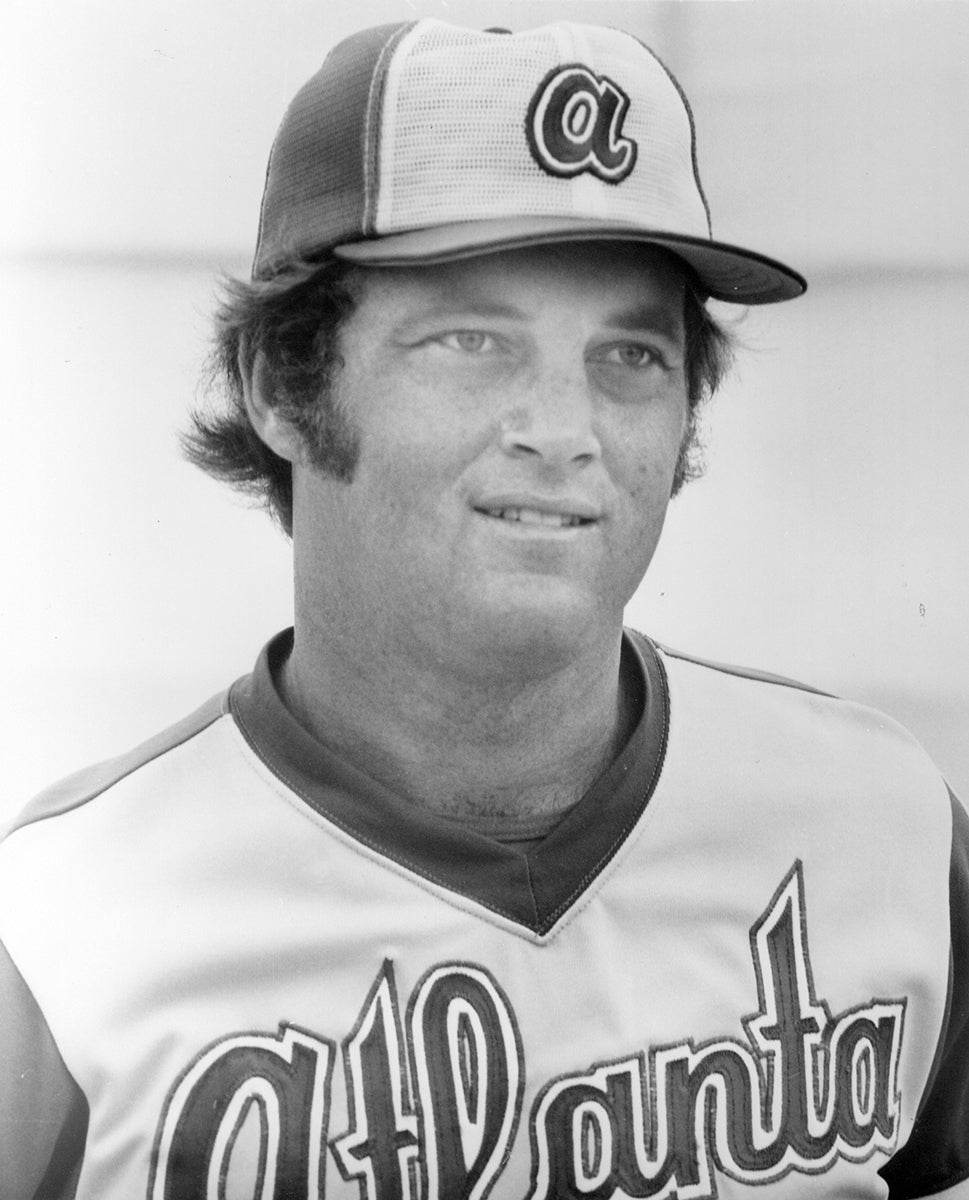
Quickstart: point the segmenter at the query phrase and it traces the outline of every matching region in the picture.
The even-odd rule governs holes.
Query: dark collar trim
[[[296,722],[280,698],[273,679],[293,647],[291,629],[275,637],[262,652],[252,674],[238,681],[230,691],[230,710],[250,746],[275,775],[313,809],[349,835],[391,861],[534,932],[545,934],[594,882],[638,822],[656,786],[666,750],[669,719],[669,697],[664,669],[652,644],[640,634],[626,633],[623,645],[624,669],[642,694],[642,707],[639,721],[622,753],[548,836],[526,851],[485,837],[403,799],[318,742]]]

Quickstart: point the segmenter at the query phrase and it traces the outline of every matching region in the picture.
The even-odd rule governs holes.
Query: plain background
[[[746,350],[707,418],[708,474],[674,502],[659,555],[629,610],[630,623],[690,652],[786,674],[886,709],[914,730],[963,797],[969,795],[969,631],[966,361],[969,261],[965,197],[969,188],[969,5],[926,0],[819,3],[763,0],[680,3],[439,0],[145,0],[6,0],[1,66],[0,317],[3,395],[0,633],[5,673],[3,818],[43,785],[85,763],[123,751],[184,714],[249,668],[262,643],[291,618],[289,546],[265,518],[179,460],[175,437],[196,394],[217,272],[247,273],[268,149],[285,103],[339,37],[363,25],[430,15],[469,25],[521,28],[566,16],[622,26],[651,42],[684,85],[697,117],[701,171],[718,236],[783,258],[810,277],[807,298],[743,315],[739,330]]]

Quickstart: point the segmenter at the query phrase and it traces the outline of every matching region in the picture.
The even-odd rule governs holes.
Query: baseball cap
[[[254,279],[271,279],[295,260],[336,258],[369,266],[433,264],[516,247],[586,240],[635,241],[663,246],[686,262],[710,297],[747,304],[767,303],[799,296],[807,286],[798,272],[760,253],[713,239],[708,207],[698,174],[693,116],[683,91],[655,53],[628,32],[562,21],[522,32],[471,30],[431,18],[364,29],[337,45],[287,108],[270,155],[253,270]]]

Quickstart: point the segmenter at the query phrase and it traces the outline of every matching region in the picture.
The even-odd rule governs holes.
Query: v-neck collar
[[[238,681],[230,691],[230,708],[249,745],[278,778],[320,814],[355,839],[408,870],[537,933],[546,933],[594,882],[637,822],[652,795],[662,766],[668,732],[669,706],[665,673],[654,646],[642,635],[626,631],[623,643],[624,670],[639,691],[640,716],[620,755],[546,837],[526,851],[477,833],[406,800],[321,744],[296,721],[281,699],[274,680],[292,648],[292,629],[277,635],[262,651],[252,674]]]

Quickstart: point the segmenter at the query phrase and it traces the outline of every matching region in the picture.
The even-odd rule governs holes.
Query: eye
[[[473,355],[483,354],[492,351],[495,347],[495,340],[492,335],[479,330],[468,329],[451,331],[442,335],[435,339],[438,343],[448,348],[464,354]]]
[[[593,361],[634,369],[648,367],[656,364],[663,365],[663,358],[654,348],[639,342],[620,342],[597,349],[591,356]]]

